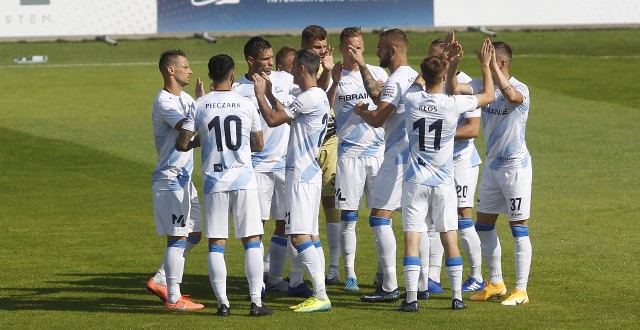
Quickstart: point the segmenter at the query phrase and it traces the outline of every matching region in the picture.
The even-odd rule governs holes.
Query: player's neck
[[[360,71],[359,68],[358,64],[343,57],[343,69],[350,72],[356,72]]]
[[[403,66],[408,66],[408,63],[406,57],[402,58],[400,58],[396,61],[392,61],[389,66],[389,70],[391,74],[392,73],[396,71],[399,68]]]
[[[443,94],[444,82],[442,82],[437,84],[431,85],[426,85],[426,91],[430,94]]]
[[[181,93],[183,89],[179,84],[175,84],[169,83],[170,84],[165,84],[165,85],[163,89],[167,92],[176,96],[179,96]]]
[[[213,91],[220,92],[231,91],[232,87],[231,83],[227,82],[223,82],[225,83],[214,83],[213,86]]]

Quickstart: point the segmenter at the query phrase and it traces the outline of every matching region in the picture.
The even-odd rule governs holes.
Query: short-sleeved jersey
[[[455,166],[472,167],[479,166],[482,162],[474,144],[474,138],[468,139],[456,140],[454,143],[454,160]],[[459,118],[457,127],[461,126],[465,123],[467,118],[477,118],[481,116],[481,112],[479,108],[473,111],[462,113]],[[463,72],[458,72],[457,79],[459,83],[468,83],[473,79]]]
[[[341,79],[337,88],[334,109],[336,113],[337,135],[339,140],[338,145],[338,156],[343,157],[353,157],[360,158],[378,156],[382,156],[384,151],[384,128],[373,128],[352,110],[358,102],[368,103],[370,111],[376,108],[374,103],[366,91],[360,72],[343,70]],[[376,81],[378,80],[387,81],[388,75],[385,70],[378,66],[366,65]]]
[[[177,151],[175,147],[175,141],[180,131],[175,129],[175,125],[182,120],[191,116],[195,109],[195,100],[188,94],[183,92],[178,96],[174,95],[163,89],[159,91],[153,104],[152,119],[152,123],[156,149],[158,157],[158,163],[152,175],[152,184],[154,189],[163,190],[178,190],[186,188],[189,181],[190,181],[193,168],[193,151],[183,152]]]
[[[530,99],[528,87],[513,77],[511,77],[508,82],[522,94],[524,100],[522,104],[515,104],[508,102],[496,84],[495,89],[495,102],[481,108],[482,116],[483,131],[486,142],[486,163],[489,168],[496,170],[509,170],[526,167],[530,159],[530,155],[526,145],[525,137],[526,127],[529,111],[530,103]],[[481,79],[474,79],[469,83],[475,93],[481,93],[483,88]]]
[[[287,143],[289,135],[289,125],[282,125],[273,128],[269,127],[260,115],[264,141],[264,146],[263,150],[252,154],[252,162],[256,172],[279,172],[284,171]],[[293,93],[299,92],[299,88],[293,83],[293,76],[283,71],[272,71],[269,77],[272,84],[272,93],[282,104],[286,106],[290,104],[294,98]],[[253,102],[256,109],[259,109],[254,89],[254,83],[244,75],[233,84],[232,90],[248,98]]]
[[[475,110],[477,106],[477,98],[471,95],[465,96],[456,95],[452,96],[443,94],[431,94],[424,91],[419,87],[413,85],[405,96],[405,123],[409,138],[410,152],[409,162],[404,181],[425,185],[434,186],[453,184],[453,152],[454,140],[458,119],[461,113]]]
[[[207,193],[252,189],[257,188],[253,167],[251,161],[250,132],[256,132],[261,131],[259,115],[251,101],[235,92],[227,91],[212,91],[198,100],[195,117],[195,127],[200,137],[202,160],[203,193]],[[185,128],[193,131],[193,122],[188,122]]]
[[[401,66],[395,70],[387,80],[380,95],[380,101],[389,103],[395,105],[396,109],[386,121],[385,126],[385,158],[390,157],[395,157],[396,164],[406,164],[409,152],[407,135],[405,123],[405,115],[404,96],[408,89],[413,83],[419,74],[409,66]]]
[[[316,183],[322,183],[322,172],[318,163],[317,159],[320,148],[323,142],[327,127],[327,122],[329,115],[329,103],[325,92],[321,89],[317,87],[313,87],[298,95],[294,102],[284,110],[291,119],[291,126],[290,137],[288,143],[285,173],[285,181]]]

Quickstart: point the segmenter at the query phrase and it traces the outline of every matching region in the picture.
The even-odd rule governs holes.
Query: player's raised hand
[[[328,46],[326,51],[321,55],[321,64],[324,70],[330,71],[332,70],[334,66],[333,51],[334,49],[330,46]]]
[[[444,51],[445,55],[449,52],[456,41],[455,37],[455,33],[453,30],[449,30],[446,35],[445,38]]]
[[[448,48],[446,55],[449,62],[452,63],[454,62],[457,63],[462,59],[463,55],[463,50],[461,45],[456,41],[454,41]]]
[[[481,47],[480,51],[474,50],[476,54],[482,65],[489,65],[492,59],[494,51],[493,46],[490,39],[486,38],[483,43]]]
[[[353,45],[348,45],[348,53],[352,60],[360,66],[364,66],[365,65],[365,61],[363,55],[364,48],[359,48]]]
[[[333,82],[336,83],[340,81],[342,76],[343,65],[340,61],[336,63],[335,64],[331,72]]]
[[[196,99],[197,99],[205,95],[204,87],[203,86],[203,82],[200,77],[197,77],[197,79],[195,89],[195,93]]]
[[[261,74],[255,73],[254,73],[252,77],[253,78],[254,86],[254,90],[256,95],[265,95],[266,93],[267,88],[267,84],[266,80]]]

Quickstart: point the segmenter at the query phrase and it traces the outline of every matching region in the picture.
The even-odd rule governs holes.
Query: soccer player
[[[341,220],[339,211],[335,207],[335,179],[337,156],[337,147],[338,139],[336,135],[335,115],[333,109],[330,110],[325,138],[321,146],[318,162],[322,171],[322,205],[325,213],[327,237],[327,242],[329,249],[329,268],[326,278],[326,284],[340,284],[339,268],[340,252],[340,236]],[[334,65],[333,60],[333,49],[327,44],[327,32],[323,27],[316,25],[309,25],[302,32],[301,47],[314,52],[320,56],[321,62],[317,82],[319,87],[326,91],[330,85],[331,73]],[[324,270],[324,254],[319,237],[312,237],[320,253]],[[357,287],[357,282],[354,286],[347,282],[345,289],[350,290]]]
[[[384,128],[373,128],[352,111],[358,102],[365,102],[370,104],[372,111],[376,107],[365,89],[359,67],[349,54],[349,44],[364,51],[364,44],[360,28],[354,27],[348,27],[341,32],[339,49],[343,56],[343,64],[335,64],[333,72],[332,85],[328,93],[329,99],[337,113],[336,122],[338,129],[338,156],[336,174],[336,207],[341,210],[341,247],[347,282],[346,288],[350,288],[349,283],[357,281],[355,270],[356,240],[356,226],[361,197],[365,192],[367,196],[367,207],[371,207],[372,197],[376,176],[382,162],[384,150]],[[380,67],[367,64],[367,68],[371,72],[373,79],[382,83],[387,80],[388,76],[385,70]],[[374,233],[378,227],[374,225]]]
[[[458,205],[458,228],[462,248],[465,253],[470,264],[470,274],[468,278],[462,285],[462,292],[469,292],[481,290],[485,287],[482,275],[482,262],[480,241],[473,225],[472,214],[476,187],[478,179],[479,167],[481,160],[473,142],[480,132],[480,108],[473,111],[461,114],[457,125],[454,146],[454,178],[456,189]],[[420,279],[419,290],[427,289],[430,294],[443,292],[440,279],[442,260],[444,252],[439,233],[435,231],[433,221],[428,230],[422,233],[428,235],[430,251],[420,251],[421,261],[428,257],[428,262],[423,262],[423,267],[428,264],[428,269],[422,269]],[[428,56],[444,53],[446,38],[437,38],[429,45]],[[472,79],[463,72],[456,72],[458,82],[467,83]],[[451,39],[454,32],[450,31],[447,40]],[[428,278],[428,287],[424,282],[424,278]],[[422,244],[423,249],[427,244]]]
[[[289,284],[282,279],[287,253],[287,239],[285,233],[284,193],[285,187],[285,176],[284,172],[287,142],[289,138],[289,125],[284,125],[272,128],[260,117],[265,144],[263,150],[253,153],[251,157],[259,193],[261,216],[263,221],[269,220],[271,215],[276,219],[275,227],[268,250],[264,258],[264,270],[267,274],[266,291],[286,292],[291,291],[293,296],[299,296],[298,291],[303,292],[307,297],[311,295],[310,289],[305,285],[289,290]],[[292,75],[282,71],[273,71],[273,52],[271,44],[264,38],[257,36],[249,39],[244,46],[244,54],[248,68],[248,72],[233,83],[232,90],[250,99],[254,104],[255,110],[259,109],[254,90],[253,75],[263,72],[269,76],[272,83],[272,93],[282,104],[289,105],[293,100],[293,93],[298,87],[294,85]],[[303,273],[300,269],[300,278]]]
[[[502,279],[501,258],[501,246],[494,227],[499,214],[506,214],[515,243],[515,262],[516,278],[515,289],[501,304],[506,305],[516,305],[530,303],[526,289],[532,256],[532,249],[529,235],[528,222],[530,214],[532,174],[531,157],[527,148],[525,138],[526,125],[530,106],[529,88],[511,75],[509,69],[512,58],[512,48],[505,42],[495,41],[493,45],[495,49],[495,56],[491,63],[492,76],[495,83],[495,102],[482,107],[482,123],[486,144],[486,159],[479,191],[477,210],[477,219],[475,227],[481,242],[482,255],[489,270],[490,281],[482,291],[470,297],[471,301],[484,301],[490,298],[506,296],[507,290]],[[451,79],[447,79],[447,92],[467,94],[482,90],[482,80],[473,80],[467,85],[458,83],[455,75],[451,75]],[[455,58],[450,64],[449,73],[456,72],[459,60]]]
[[[329,104],[325,91],[317,87],[317,72],[320,65],[320,57],[312,51],[304,49],[296,52],[293,69],[294,81],[302,91],[291,105],[286,107],[272,94],[268,74],[254,74],[255,90],[261,113],[268,125],[273,127],[285,124],[292,125],[288,143],[285,173],[286,187],[285,193],[286,201],[286,233],[290,238],[295,251],[291,261],[298,257],[312,281],[314,294],[302,303],[291,307],[295,312],[305,312],[328,311],[332,306],[325,289],[324,272],[318,253],[311,236],[318,236],[318,218],[322,177],[322,173],[317,161],[318,153],[326,132],[329,113]]]
[[[205,235],[209,240],[208,269],[211,284],[218,301],[217,316],[229,316],[231,307],[226,294],[226,281],[227,273],[224,255],[229,229],[229,217],[233,217],[236,238],[241,238],[245,251],[245,272],[248,279],[251,303],[249,316],[271,315],[272,311],[262,304],[261,297],[263,267],[260,246],[260,236],[263,232],[259,209],[254,206],[259,203],[257,187],[251,160],[251,151],[260,151],[264,145],[259,117],[252,102],[230,90],[234,79],[234,60],[227,55],[221,54],[213,57],[208,62],[209,76],[213,82],[213,91],[198,99],[195,116],[186,121],[175,143],[178,150],[188,150],[191,139],[197,129],[202,146],[202,169],[204,201]]]
[[[293,48],[288,46],[283,46],[275,55],[275,59],[276,69],[279,71],[284,71],[290,74],[292,71],[293,61],[296,51],[297,50]]]
[[[191,310],[204,308],[202,304],[195,303],[181,294],[180,287],[182,280],[186,255],[200,241],[202,229],[200,207],[196,190],[191,179],[193,167],[193,152],[178,152],[175,147],[175,140],[184,122],[195,109],[195,100],[182,89],[188,84],[192,71],[184,52],[177,50],[167,50],[160,56],[159,68],[164,80],[164,88],[159,91],[153,104],[152,120],[155,143],[158,158],[158,162],[152,176],[153,203],[157,235],[167,235],[167,244],[163,263],[156,275],[147,281],[147,289],[163,300],[167,309],[176,310]],[[197,139],[190,143],[195,147],[199,144]]]
[[[452,291],[452,309],[457,310],[467,308],[462,299],[461,287],[462,281],[462,259],[458,249],[456,232],[458,224],[456,213],[457,202],[455,193],[453,160],[454,140],[458,120],[461,113],[474,110],[493,101],[494,97],[492,91],[493,85],[489,64],[491,60],[492,49],[490,41],[486,39],[478,56],[480,60],[484,81],[485,93],[472,96],[447,96],[443,92],[448,63],[446,57],[442,54],[427,57],[421,64],[421,75],[425,82],[425,89],[416,83],[405,95],[405,126],[409,135],[410,157],[404,178],[404,186],[402,198],[402,213],[405,248],[403,262],[407,294],[406,298],[396,310],[406,312],[417,312],[418,279],[421,267],[419,248],[427,222],[433,219],[436,231],[440,233],[446,256],[446,267]]]
[[[353,45],[349,45],[349,54],[358,65],[361,73],[366,91],[377,106],[375,110],[369,111],[367,104],[359,102],[354,110],[365,122],[374,127],[385,126],[385,144],[384,159],[375,181],[369,221],[376,237],[376,248],[378,255],[378,262],[383,271],[382,285],[374,293],[360,297],[365,301],[392,301],[397,300],[399,296],[396,271],[396,243],[391,224],[391,219],[394,211],[400,208],[401,202],[404,169],[408,156],[408,140],[404,120],[404,95],[419,74],[408,65],[406,54],[409,46],[409,42],[404,32],[399,29],[390,29],[381,33],[379,37],[377,55],[380,60],[380,67],[388,68],[391,74],[380,92],[376,80],[365,64],[362,50]]]

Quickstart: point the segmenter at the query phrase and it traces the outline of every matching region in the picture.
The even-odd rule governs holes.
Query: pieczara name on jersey
[[[209,103],[205,104],[205,109],[222,108],[240,108],[240,103]]]

